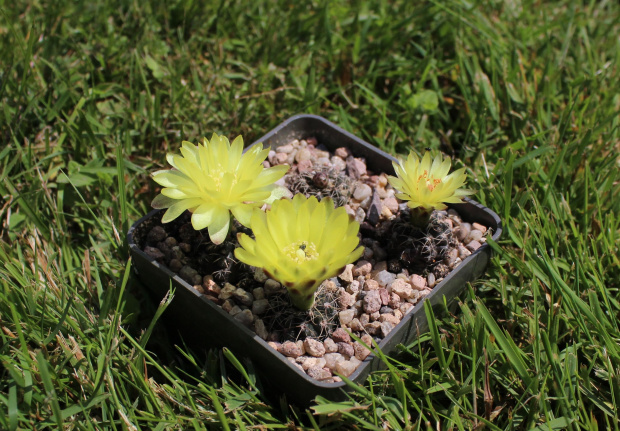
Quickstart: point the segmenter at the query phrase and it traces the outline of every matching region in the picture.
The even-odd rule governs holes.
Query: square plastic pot
[[[314,380],[294,366],[253,332],[236,321],[218,306],[201,295],[176,274],[154,260],[141,250],[149,226],[161,218],[162,210],[155,210],[136,222],[129,230],[128,237],[135,274],[156,300],[161,300],[172,286],[175,290],[174,299],[164,314],[166,322],[175,326],[184,338],[198,341],[200,347],[228,347],[238,358],[249,358],[257,370],[264,386],[274,386],[277,393],[286,394],[288,401],[301,406],[307,406],[318,394],[334,401],[342,399],[348,387],[344,382],[325,383]],[[360,139],[321,117],[312,115],[297,115],[285,121],[253,144],[260,142],[272,149],[298,139],[313,137],[332,151],[343,146],[348,147],[356,157],[362,157],[366,159],[368,169],[376,173],[384,172],[393,175],[393,157]],[[419,302],[378,345],[387,356],[394,352],[397,344],[407,344],[429,329],[423,302],[429,300],[433,306],[446,300],[449,304],[465,288],[466,284],[483,274],[491,255],[491,247],[486,242],[441,281],[424,300]],[[493,240],[497,241],[501,233],[501,222],[497,214],[473,200],[467,199],[462,204],[451,205],[465,221],[481,223],[491,229]],[[362,385],[370,372],[382,368],[382,362],[372,353],[349,378]]]

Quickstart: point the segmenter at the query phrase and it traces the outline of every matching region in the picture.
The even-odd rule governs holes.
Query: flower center
[[[317,259],[319,255],[314,244],[310,242],[304,241],[298,241],[291,244],[284,248],[283,252],[287,256],[292,260],[297,263],[302,263],[306,261],[311,260]]]
[[[432,192],[437,185],[443,182],[442,181],[442,180],[438,178],[429,177],[428,172],[425,170],[423,174],[419,176],[418,181],[419,182],[423,179],[425,180],[428,190]]]

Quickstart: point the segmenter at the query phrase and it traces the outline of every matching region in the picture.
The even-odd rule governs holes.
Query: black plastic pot
[[[163,298],[171,286],[175,288],[175,297],[165,314],[185,338],[198,338],[205,347],[216,346],[227,347],[239,357],[249,358],[259,372],[263,384],[272,384],[282,393],[287,395],[288,401],[301,406],[308,405],[318,394],[332,400],[342,399],[347,386],[344,382],[334,383],[321,383],[304,374],[253,332],[236,321],[218,306],[203,297],[179,276],[155,261],[141,250],[150,220],[155,217],[161,217],[160,210],[155,210],[136,222],[127,233],[133,261],[133,268],[139,279],[157,300]],[[348,147],[356,157],[362,157],[366,159],[368,169],[376,173],[394,174],[392,163],[395,159],[386,153],[372,146],[321,117],[312,115],[297,115],[284,122],[257,141],[273,148],[286,144],[295,139],[314,137],[332,151],[339,147]],[[491,256],[491,248],[486,242],[439,283],[425,299],[433,305],[443,302],[444,298],[450,303],[465,287],[466,283],[475,279],[483,273]],[[400,344],[407,344],[429,329],[422,300],[402,320],[378,346],[388,355]],[[480,223],[492,229],[492,239],[497,241],[501,233],[501,222],[496,213],[467,198],[464,203],[452,205],[465,221]],[[349,378],[355,382],[363,384],[369,372],[382,368],[382,362],[372,353]]]

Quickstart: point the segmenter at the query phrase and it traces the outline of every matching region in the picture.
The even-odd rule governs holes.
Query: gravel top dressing
[[[335,373],[350,376],[371,352],[364,346],[383,339],[420,300],[426,296],[447,274],[484,243],[489,229],[481,224],[464,222],[455,210],[434,211],[427,229],[416,228],[410,221],[409,208],[394,197],[395,191],[388,183],[386,173],[375,173],[368,170],[365,159],[354,157],[346,147],[337,148],[332,154],[313,137],[302,140],[294,140],[270,152],[265,167],[287,164],[292,167],[279,183],[286,186],[291,192],[319,198],[330,197],[360,223],[360,242],[365,248],[362,258],[353,264],[347,265],[340,275],[327,280],[318,288],[315,305],[309,310],[301,311],[291,306],[286,290],[276,281],[269,278],[262,271],[238,262],[233,255],[237,232],[252,233],[235,221],[229,239],[218,245],[212,244],[206,232],[193,230],[188,213],[169,223],[160,224],[161,216],[152,218],[140,245],[146,254],[176,273],[196,290],[254,332],[293,364],[312,378],[325,383],[342,381]],[[358,337],[363,343],[352,340],[349,332]]]

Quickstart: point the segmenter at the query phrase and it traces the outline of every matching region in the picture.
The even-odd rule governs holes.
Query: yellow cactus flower
[[[227,138],[214,133],[210,141],[205,138],[203,144],[195,145],[186,141],[182,142],[181,155],[167,154],[167,161],[175,169],[158,171],[153,174],[153,179],[164,187],[152,203],[153,208],[168,208],[162,218],[163,224],[178,218],[186,209],[192,213],[191,222],[194,229],[199,230],[206,228],[213,243],[218,244],[222,243],[228,234],[231,214],[242,224],[249,227],[251,217],[254,209],[290,193],[283,187],[273,184],[287,173],[288,166],[282,165],[265,169],[262,163],[267,157],[269,149],[263,149],[262,144],[256,145],[243,154],[243,138],[239,136],[230,144]]]
[[[446,203],[457,203],[462,201],[462,197],[474,193],[468,190],[458,188],[464,185],[466,179],[465,168],[460,169],[448,175],[451,165],[450,159],[441,155],[436,156],[431,164],[431,154],[427,151],[421,160],[411,151],[405,162],[393,163],[397,177],[388,176],[389,183],[399,192],[395,196],[400,199],[407,201],[407,206],[413,209],[418,208],[429,213],[436,209],[442,210],[447,208]]]
[[[326,198],[319,202],[314,196],[307,199],[303,194],[297,194],[292,200],[284,199],[274,202],[270,210],[263,212],[255,209],[250,223],[255,239],[241,232],[237,237],[241,247],[234,250],[236,258],[249,265],[262,268],[268,276],[280,282],[287,288],[293,304],[304,311],[313,305],[316,290],[324,280],[338,275],[346,265],[359,259],[363,252],[364,247],[360,246],[358,236],[359,224],[351,219],[343,207],[335,209],[331,198]]]

